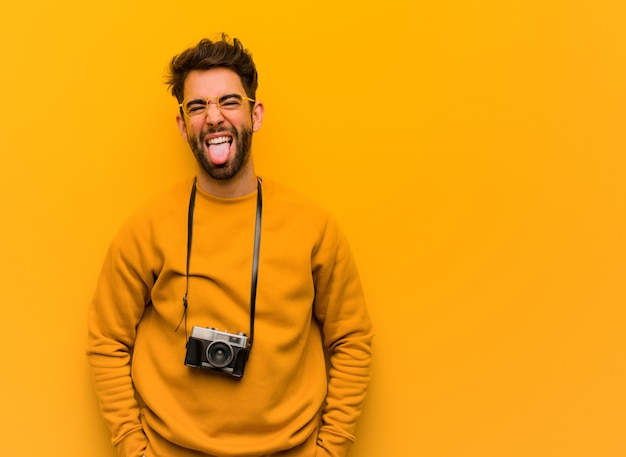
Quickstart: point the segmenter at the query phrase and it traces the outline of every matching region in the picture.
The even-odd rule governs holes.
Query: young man
[[[203,40],[171,61],[169,85],[181,108],[176,122],[198,162],[197,177],[184,181],[146,205],[123,226],[108,251],[88,316],[88,356],[102,412],[120,457],[237,457],[268,456],[295,457],[338,457],[348,455],[369,382],[372,332],[356,267],[346,241],[333,219],[324,211],[277,183],[256,177],[251,150],[252,136],[262,125],[264,105],[256,100],[257,74],[253,60],[238,40],[224,37],[217,41]]]

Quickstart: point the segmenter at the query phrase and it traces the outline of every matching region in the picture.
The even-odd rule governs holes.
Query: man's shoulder
[[[323,233],[329,225],[334,226],[337,224],[335,219],[328,209],[323,204],[301,191],[284,184],[271,180],[263,180],[264,198],[266,193],[268,194],[267,201],[267,206],[268,212],[271,212],[272,216],[285,223],[286,219],[291,222],[285,225],[292,228],[295,226],[304,231],[308,231],[312,230],[316,233]]]
[[[169,186],[151,196],[140,205],[127,220],[125,225],[138,228],[147,225],[154,226],[158,225],[163,221],[179,214],[186,214],[188,207],[188,203],[193,183],[193,177],[180,181]]]

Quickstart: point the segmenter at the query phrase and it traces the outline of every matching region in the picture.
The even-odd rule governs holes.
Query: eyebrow
[[[219,100],[221,101],[226,99],[231,98],[243,99],[242,95],[241,95],[237,93],[229,93],[231,94],[226,94],[218,97]]]
[[[195,104],[206,103],[206,99],[200,98],[196,98],[189,100],[186,102],[186,106],[191,106],[189,105]]]

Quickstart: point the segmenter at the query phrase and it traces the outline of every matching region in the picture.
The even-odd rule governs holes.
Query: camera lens
[[[229,365],[233,358],[233,353],[231,348],[228,344],[221,342],[217,341],[210,344],[207,348],[206,353],[208,362],[212,365],[218,368],[222,368]]]

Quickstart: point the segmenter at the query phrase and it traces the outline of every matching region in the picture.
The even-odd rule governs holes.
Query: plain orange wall
[[[148,197],[193,171],[192,157],[175,128],[176,106],[162,82],[168,59],[201,38],[226,31],[252,50],[261,73],[259,97],[266,103],[266,118],[253,146],[259,172],[290,184],[328,207],[337,216],[352,242],[378,331],[374,379],[352,457],[409,456],[442,457],[626,456],[626,340],[625,336],[626,182],[625,90],[626,78],[626,5],[622,0],[423,1],[216,2],[36,1],[3,5],[0,26],[2,104],[0,146],[2,293],[0,344],[2,359],[0,454],[10,456],[114,456],[93,395],[84,353],[86,310],[107,245],[122,221]]]

